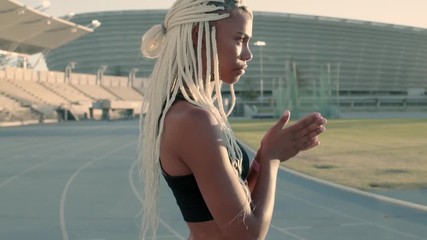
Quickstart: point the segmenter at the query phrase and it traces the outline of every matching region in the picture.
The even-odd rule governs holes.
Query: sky
[[[261,11],[303,14],[351,19],[393,24],[423,28],[427,28],[427,0],[245,0],[254,11]],[[105,11],[126,10],[157,9],[167,9],[173,4],[174,0],[50,0],[50,7],[45,13],[55,16],[62,16],[72,12],[79,13]],[[27,5],[31,7],[35,7],[41,4],[42,0],[16,0],[19,2]]]

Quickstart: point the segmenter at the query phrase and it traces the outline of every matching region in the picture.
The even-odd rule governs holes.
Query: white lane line
[[[318,204],[308,200],[301,198],[295,196],[285,192],[285,191],[281,190],[280,193],[288,196],[295,199],[308,205],[311,205],[317,208],[322,209],[335,214],[347,217],[348,218],[355,220],[360,223],[361,226],[363,224],[375,226],[376,227],[382,229],[402,235],[416,239],[422,240],[426,240],[425,239],[410,233],[400,231],[382,224],[375,223],[361,218],[350,215],[342,211],[336,210],[326,206]]]
[[[4,186],[18,178],[23,175],[27,173],[44,165],[54,160],[58,160],[62,158],[57,158],[59,159],[51,159],[38,164],[26,169],[11,177],[7,179],[0,184],[0,188],[4,187]]]
[[[296,239],[301,240],[306,240],[306,239],[301,237],[286,230],[282,228],[276,226],[272,224],[271,223],[271,228],[272,228],[280,232]]]
[[[347,227],[358,226],[365,225],[368,223],[361,223],[355,222],[357,223],[344,223],[340,225],[342,226]]]
[[[74,151],[70,153],[72,154],[66,155],[64,155],[60,157],[50,159],[35,165],[26,169],[11,177],[0,183],[0,188],[1,188],[20,177],[21,176],[42,166],[50,162],[54,161],[58,161],[67,158],[65,157],[70,157],[73,153],[74,155],[76,151]],[[71,148],[71,145],[69,144],[63,144],[68,147],[66,148]],[[82,143],[76,141],[75,145],[79,145]],[[96,145],[98,146],[101,146],[106,144],[102,143],[100,144]],[[92,150],[93,149],[93,145],[89,148],[87,149]],[[84,150],[80,152],[84,152],[87,150]]]
[[[39,151],[44,149],[48,146],[52,146],[53,144],[57,146],[63,144],[70,140],[66,139],[62,139],[58,140],[58,138],[54,137],[53,138],[48,140],[49,141],[40,141],[40,139],[33,139],[35,140],[28,143],[26,141],[24,144],[20,145],[12,146],[9,148],[7,148],[7,151],[12,153],[17,152],[26,152]]]
[[[25,150],[25,148],[33,147],[33,148],[37,149],[37,154],[41,155],[40,154],[41,150],[45,150],[47,145],[48,146],[52,146],[53,142],[40,142],[39,140],[39,144],[35,143],[29,143],[17,149],[13,149],[12,147],[8,148],[7,148],[7,154],[12,157],[8,158],[10,159],[2,160],[1,159],[0,164],[6,164],[10,162],[16,161],[16,159],[23,158],[30,158],[34,155],[35,151],[34,149],[29,149]],[[60,145],[65,147],[69,146],[65,144],[65,140],[63,145],[57,143],[60,141],[54,141],[54,144],[58,147],[51,149],[56,152],[55,153],[59,151],[59,144]],[[20,153],[25,153],[25,152],[30,153],[26,156],[27,155],[23,155]],[[1,151],[0,149],[0,152],[4,153],[6,152],[6,151]],[[20,154],[22,155],[17,155]]]
[[[76,171],[74,173],[68,180],[65,186],[61,196],[60,205],[60,210],[59,214],[60,220],[60,226],[63,239],[64,240],[68,240],[69,238],[66,225],[65,216],[65,206],[68,190],[74,179],[78,176],[80,172],[92,164],[96,162],[104,159],[109,156],[113,155],[113,154],[122,150],[133,144],[137,141],[133,141],[124,145],[119,148],[108,153],[104,155],[93,159],[82,166]]]
[[[60,149],[65,148],[71,148],[70,144],[66,144],[72,141],[75,145],[79,145],[82,143],[78,140],[72,139],[61,137],[49,137],[47,141],[42,141],[38,138],[34,137],[34,140],[32,140],[28,143],[26,142],[21,145],[13,145],[13,147],[7,148],[8,152],[12,153],[17,152],[21,153],[25,151],[26,152],[34,152],[36,149],[40,155],[41,150],[51,150],[53,154],[60,152]],[[113,133],[117,129],[110,129],[100,132],[100,133],[104,134],[109,133]],[[93,139],[91,142],[98,142],[101,138],[95,135],[90,138]],[[34,125],[32,128],[37,129]],[[51,146],[53,148],[47,148]],[[30,140],[25,140],[28,141]]]
[[[406,201],[385,196],[356,189],[351,187],[346,186],[328,181],[322,179],[316,178],[306,174],[302,173],[289,169],[284,166],[280,166],[280,169],[285,172],[319,183],[335,188],[345,191],[361,195],[370,198],[377,199],[375,200],[386,202],[405,207],[416,209],[422,211],[427,212],[427,206]],[[239,141],[245,148],[253,152],[255,152],[251,147],[243,142]]]
[[[102,158],[98,158],[88,162],[78,169],[68,180],[65,186],[61,196],[60,205],[60,224],[63,240],[67,240],[69,239],[66,226],[65,215],[65,202],[67,195],[68,189],[72,182],[77,176],[80,172],[82,170],[92,164],[96,161],[101,159]]]
[[[95,239],[79,239],[82,240],[107,240],[104,238],[97,238]]]
[[[277,228],[289,231],[296,230],[303,230],[319,228],[319,226],[303,226],[285,227],[282,228],[275,226]],[[350,227],[354,226],[369,225],[371,225],[367,223],[355,222],[354,223],[350,223],[336,224],[332,226],[335,226]]]
[[[283,166],[280,166],[280,169],[285,172],[292,174],[308,179],[312,181],[321,183],[341,190],[350,192],[358,194],[381,201],[391,203],[402,206],[423,211],[427,211],[427,206],[412,203],[375,194],[366,192],[345,186],[320,179],[298,172],[288,169]],[[331,208],[321,205],[315,203],[295,196],[287,193],[282,190],[281,193],[289,196],[300,201],[302,201],[309,205],[312,205],[318,208],[324,209],[331,212],[356,220],[362,224],[367,224],[375,226],[379,228],[399,234],[416,239],[425,240],[425,239],[407,232],[403,232],[387,226],[379,224],[347,214],[341,211],[335,210]],[[246,144],[241,142],[249,151],[256,152]]]
[[[176,237],[181,240],[186,240],[186,238],[185,238],[176,231],[169,225],[159,216],[159,220],[162,225],[166,228]]]
[[[325,185],[345,191],[361,195],[370,198],[380,201],[390,203],[397,205],[414,209],[419,210],[425,212],[427,212],[427,206],[419,204],[409,202],[393,198],[364,191],[353,188],[338,184],[328,181],[316,178],[305,174],[288,169],[283,166],[280,166],[281,170],[282,170],[291,174],[313,181],[321,183]]]
[[[137,164],[137,161],[135,161],[129,170],[128,178],[129,176],[129,182],[133,191],[135,195],[142,204],[143,200],[136,187],[133,178],[133,171]],[[181,240],[186,240],[186,238],[184,237],[169,225],[159,216],[158,215],[159,221],[159,222],[177,238]]]

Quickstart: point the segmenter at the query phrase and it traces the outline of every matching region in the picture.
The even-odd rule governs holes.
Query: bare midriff
[[[189,240],[224,240],[226,239],[222,232],[214,220],[210,220],[212,221],[200,222],[187,222],[190,232]]]

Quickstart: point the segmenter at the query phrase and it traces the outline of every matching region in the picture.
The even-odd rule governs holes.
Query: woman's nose
[[[241,56],[242,60],[247,61],[251,61],[253,57],[253,55],[249,47],[250,46],[246,46],[246,48],[245,46],[242,52],[242,55]]]

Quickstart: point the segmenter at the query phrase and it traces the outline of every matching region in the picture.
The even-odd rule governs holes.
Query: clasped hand
[[[324,124],[326,124],[326,119],[322,117],[320,113],[313,113],[307,116],[288,127],[284,127],[288,124],[290,117],[290,111],[285,111],[283,115],[276,124],[273,125],[267,132],[261,141],[261,148],[259,149],[258,156],[262,159],[285,161],[297,155],[300,151],[304,151],[320,145],[319,136],[325,130]]]

